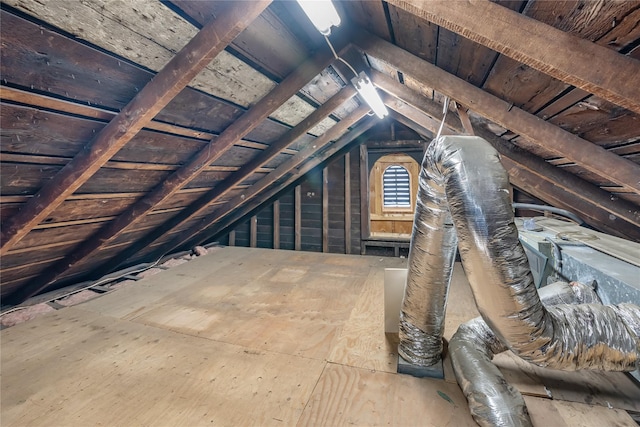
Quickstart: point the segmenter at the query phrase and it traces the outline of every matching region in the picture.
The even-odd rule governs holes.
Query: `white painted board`
[[[407,268],[386,268],[384,279],[384,295],[385,317],[385,333],[399,333],[399,316],[405,289],[407,273]]]

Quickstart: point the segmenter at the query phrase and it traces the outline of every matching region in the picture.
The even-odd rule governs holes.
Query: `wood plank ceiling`
[[[108,272],[124,263],[145,260],[202,241],[234,223],[345,148],[361,142],[376,123],[349,84],[350,72],[337,61],[295,2],[266,0],[246,2],[123,0],[3,0],[1,15],[1,156],[1,294],[5,301],[18,302],[46,289]],[[375,0],[335,2],[344,23],[329,36],[340,55],[371,76],[392,114],[387,122],[397,121],[432,139],[441,118],[443,97],[450,96],[470,116],[475,132],[498,148],[514,185],[542,201],[579,213],[592,227],[640,242],[640,1],[572,1],[514,0],[494,2]],[[466,132],[454,108],[444,126],[448,133]]]

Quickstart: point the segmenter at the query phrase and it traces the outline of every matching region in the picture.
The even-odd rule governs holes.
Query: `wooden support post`
[[[301,190],[301,185],[296,185],[294,193],[294,225],[295,243],[294,247],[296,251],[301,251]]]
[[[229,241],[228,245],[231,246],[235,246],[236,234],[235,228],[234,230],[229,231]]]
[[[167,104],[241,32],[270,4],[271,0],[263,0],[245,4],[238,4],[228,8],[218,17],[207,24],[187,44],[97,135],[94,140],[75,156],[66,166],[23,206],[17,214],[3,223],[0,241],[0,256],[4,254],[56,209],[66,198],[77,190],[164,108]]]
[[[345,218],[344,223],[345,247],[345,254],[351,254],[351,186],[350,188],[351,180],[350,157],[350,152],[347,152],[344,157],[345,164],[344,171],[344,214]]]
[[[253,248],[257,247],[257,216],[255,215],[250,218],[250,244],[249,246]]]
[[[389,0],[390,3],[413,14],[459,34],[559,80],[563,81],[640,114],[640,85],[628,83],[637,80],[640,70],[638,61],[620,54],[612,50],[518,13],[506,7],[487,1],[459,1],[453,2],[410,0]],[[594,61],[599,65],[594,67]],[[431,86],[438,90],[438,86]]]
[[[462,106],[458,105],[458,103],[454,101],[454,105],[459,118],[464,128],[466,134],[471,136],[475,136],[475,135],[468,113],[468,109]]]
[[[440,92],[467,106],[477,113],[510,130],[528,138],[533,142],[573,162],[598,175],[635,192],[640,192],[640,165],[610,152],[599,146],[583,139],[510,104],[459,78],[419,58],[404,50],[362,30],[355,38],[355,43],[367,53],[412,76],[427,86],[436,88]]]
[[[360,155],[360,207],[361,229],[361,254],[365,255],[366,251],[364,241],[370,237],[369,222],[369,182],[368,159],[368,152],[365,144],[361,144],[359,149]]]
[[[273,204],[273,249],[280,249],[280,201],[276,200]]]
[[[322,171],[322,251],[326,253],[330,250],[328,248],[329,216],[329,200],[328,171],[328,167],[325,166]]]

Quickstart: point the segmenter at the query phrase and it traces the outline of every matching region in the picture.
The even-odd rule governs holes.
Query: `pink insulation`
[[[95,298],[101,294],[87,289],[81,291],[64,298],[56,301],[58,304],[65,306],[72,306],[86,301]]]
[[[182,264],[188,262],[188,260],[179,258],[174,258],[167,261],[162,264],[163,267],[174,267]]]
[[[8,313],[0,318],[0,322],[4,327],[13,326],[20,323],[30,320],[55,310],[54,308],[45,303],[42,303],[31,306]]]

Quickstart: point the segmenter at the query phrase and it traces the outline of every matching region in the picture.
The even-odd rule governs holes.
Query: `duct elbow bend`
[[[608,307],[600,305],[562,305],[546,308],[542,304],[534,284],[527,257],[519,240],[511,206],[509,177],[501,164],[498,153],[489,143],[478,137],[455,137],[448,136],[437,139],[432,150],[434,170],[442,174],[438,178],[442,181],[447,205],[456,230],[461,257],[479,310],[486,322],[504,344],[525,360],[539,365],[568,370],[579,369],[634,370],[640,356],[638,350],[638,335],[633,331],[640,316],[640,308],[630,304],[625,307]]]
[[[427,365],[439,361],[448,289],[457,245],[478,308],[487,327],[499,342],[525,360],[541,366],[569,370],[581,369],[634,370],[640,359],[640,307],[626,303],[615,307],[597,304],[563,305],[545,308],[538,295],[524,250],[520,243],[512,212],[509,179],[496,150],[482,138],[465,136],[443,136],[432,143],[427,150],[420,175],[418,197],[409,256],[409,268],[401,316],[399,353],[411,363]],[[458,344],[460,336],[468,336],[463,330],[452,347],[461,354],[470,352],[476,357],[486,358],[481,347],[471,347]],[[486,363],[482,363],[483,368],[490,369]]]

